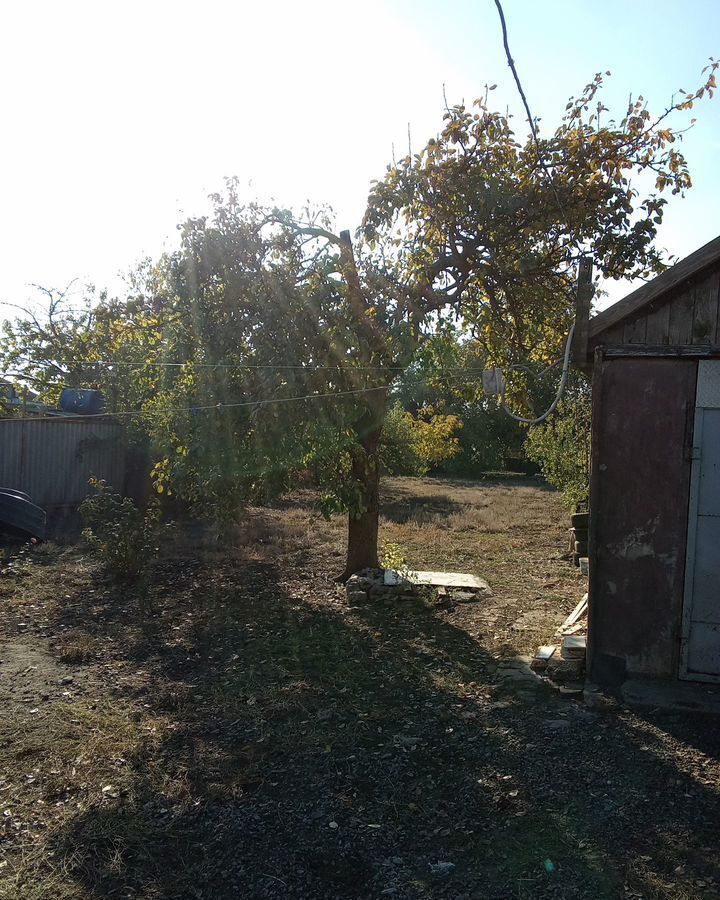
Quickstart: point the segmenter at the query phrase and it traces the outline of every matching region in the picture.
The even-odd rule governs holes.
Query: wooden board
[[[589,663],[591,680],[606,684],[621,683],[628,674],[673,677],[678,674],[692,430],[697,361],[689,359],[614,359],[602,361],[593,383],[594,401],[591,494],[590,550]]]

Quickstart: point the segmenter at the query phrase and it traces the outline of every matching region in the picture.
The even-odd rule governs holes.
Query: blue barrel
[[[100,391],[92,389],[78,389],[66,388],[61,392],[60,399],[60,406],[63,411],[73,413],[84,415],[93,415],[101,413],[105,410],[105,400],[103,395]]]

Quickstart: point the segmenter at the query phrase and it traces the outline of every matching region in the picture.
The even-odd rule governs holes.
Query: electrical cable
[[[537,132],[528,101],[522,86],[510,49],[506,22],[502,5],[500,0],[494,0],[499,16],[502,30],[503,42],[507,61],[512,73],[525,110],[527,119],[538,154],[538,160],[549,181],[560,214],[564,217],[566,213],[565,208],[558,194],[554,181],[541,152]],[[535,419],[520,417],[513,413],[506,404],[503,391],[500,397],[504,411],[513,419],[522,423],[532,425],[541,423],[557,408],[565,388],[569,371],[570,344],[575,327],[574,323],[569,332],[566,342],[563,369],[557,394],[553,403],[543,415]]]
[[[505,399],[505,394],[504,387],[500,397],[502,407],[506,414],[518,422],[529,425],[534,425],[539,424],[546,420],[556,409],[563,395],[567,381],[570,365],[570,354],[572,337],[576,326],[573,324],[570,329],[567,337],[563,362],[563,367],[560,382],[556,396],[552,404],[541,416],[531,419],[519,416],[511,411]]]
[[[92,414],[74,414],[70,416],[49,417],[58,421],[85,419],[97,420],[104,418],[114,418],[124,416],[148,416],[172,413],[212,411],[231,408],[258,407],[273,404],[295,402],[301,402],[318,399],[360,394],[381,390],[388,390],[388,386],[378,386],[365,388],[292,397],[245,401],[229,403],[221,403],[209,405],[141,410],[131,410]],[[28,417],[19,417],[9,416],[5,421],[37,421],[43,417],[38,416]]]

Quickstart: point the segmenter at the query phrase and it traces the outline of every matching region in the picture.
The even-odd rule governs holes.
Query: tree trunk
[[[353,574],[364,568],[379,568],[378,550],[379,494],[379,447],[386,405],[386,391],[375,391],[367,395],[367,410],[355,427],[358,440],[358,445],[352,459],[352,478],[358,488],[359,510],[350,512],[348,518],[348,544],[345,570],[340,580],[345,581]]]
[[[345,572],[342,579],[346,579],[363,568],[379,568],[378,552],[379,490],[379,479],[377,451],[372,459],[363,454],[357,454],[353,461],[353,476],[362,488],[362,503],[364,510],[359,513],[350,513],[348,517],[348,542]]]

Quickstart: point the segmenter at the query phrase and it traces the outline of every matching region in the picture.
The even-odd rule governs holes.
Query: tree
[[[230,514],[238,501],[279,491],[300,473],[310,471],[325,488],[326,508],[348,512],[348,550],[344,575],[378,565],[379,453],[391,384],[411,365],[424,341],[452,320],[477,343],[483,360],[507,366],[543,364],[557,356],[572,316],[575,269],[580,254],[591,252],[600,275],[616,277],[646,276],[663,268],[654,240],[664,212],[664,190],[682,194],[691,184],[686,162],[676,146],[681,136],[668,122],[715,88],[715,63],[711,63],[703,85],[653,118],[642,100],[631,101],[621,122],[606,121],[599,74],[569,106],[555,133],[519,142],[508,117],[488,109],[489,88],[470,110],[459,104],[447,111],[443,130],[418,154],[395,163],[372,188],[364,220],[353,241],[348,231],[336,233],[325,210],[299,214],[239,204],[233,181],[208,219],[190,219],[182,228],[180,250],[161,259],[148,275],[132,337],[120,326],[111,333],[135,355],[140,345],[148,351],[133,379],[137,395],[144,394],[145,420],[159,451],[155,473],[158,490],[177,490],[198,505],[211,505]],[[521,402],[529,397],[520,367],[512,369],[511,390]],[[655,185],[640,196],[630,176],[652,177]],[[163,366],[163,361],[182,360],[182,366]],[[135,335],[145,327],[150,338]]]
[[[357,354],[363,366],[381,371],[358,399],[352,471],[359,505],[350,511],[346,574],[377,563],[378,455],[391,370],[407,368],[425,335],[436,329],[448,315],[460,318],[484,348],[486,358],[502,364],[547,361],[557,353],[572,316],[574,274],[579,255],[591,251],[599,274],[613,278],[645,276],[663,269],[662,257],[653,242],[667,201],[659,195],[666,189],[682,194],[691,184],[686,161],[674,145],[681,134],[667,125],[671,115],[691,108],[704,94],[713,95],[717,63],[710,63],[703,85],[653,118],[641,97],[631,102],[622,121],[599,124],[606,109],[598,97],[604,78],[598,74],[577,99],[570,99],[562,122],[551,137],[518,143],[507,116],[488,110],[488,90],[471,111],[459,104],[446,112],[444,129],[418,154],[389,167],[384,179],[374,185],[355,248],[347,232],[335,235],[325,230],[306,228],[286,217],[283,224],[293,233],[318,237],[332,247]],[[629,179],[631,174],[652,174],[656,185],[641,198]]]

